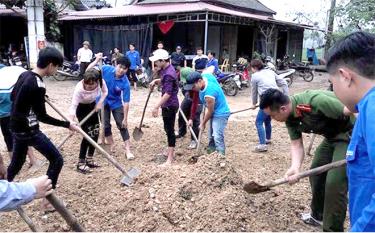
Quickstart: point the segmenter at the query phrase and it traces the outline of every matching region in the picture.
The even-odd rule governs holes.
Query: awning
[[[26,18],[26,11],[23,9],[4,9],[0,8],[0,16],[7,16],[18,17],[22,17]]]
[[[264,21],[298,27],[307,28],[313,28],[308,25],[304,25],[282,21],[274,19],[268,16],[253,14],[236,10],[228,9],[218,6],[213,5],[203,2],[192,2],[190,3],[180,3],[158,4],[136,5],[129,5],[116,8],[111,8],[97,9],[92,10],[76,12],[67,12],[66,14],[59,17],[59,20],[66,21],[76,20],[93,19],[104,19],[120,17],[145,16],[148,15],[163,15],[184,13],[199,12],[209,12],[218,13],[241,17],[250,18],[259,21]]]

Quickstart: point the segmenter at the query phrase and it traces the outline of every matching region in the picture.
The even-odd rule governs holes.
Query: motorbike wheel
[[[305,71],[303,78],[306,82],[310,82],[313,81],[314,77],[314,75],[313,71],[307,71],[306,73]]]
[[[224,92],[227,96],[233,96],[237,95],[238,91],[238,87],[235,81],[234,80],[230,80],[230,81],[225,82],[223,86]]]

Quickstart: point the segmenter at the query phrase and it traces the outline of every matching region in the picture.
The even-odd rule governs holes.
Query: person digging
[[[184,87],[185,91],[193,90],[199,93],[200,102],[206,106],[207,110],[200,125],[200,130],[204,130],[208,121],[210,121],[208,130],[208,134],[209,144],[207,150],[208,154],[215,152],[218,154],[219,158],[225,160],[225,145],[224,136],[225,130],[230,114],[230,110],[226,99],[224,93],[217,80],[213,74],[208,72],[200,73],[195,71],[189,74]],[[226,166],[224,161],[220,163],[220,166]]]
[[[332,92],[320,90],[311,90],[288,97],[279,90],[275,89],[268,89],[261,95],[260,108],[273,119],[281,122],[285,122],[291,141],[291,166],[287,171],[285,175],[291,185],[297,182],[296,174],[300,172],[304,157],[304,148],[303,144],[302,133],[312,133],[324,136],[324,141],[317,147],[310,169],[318,167],[337,161],[345,159],[346,150],[350,139],[350,135],[353,127],[353,122],[351,118],[352,113],[340,102]],[[322,231],[331,231],[340,232],[344,230],[344,223],[346,215],[347,203],[347,194],[348,188],[347,184],[346,167],[333,169],[319,175],[311,176],[310,181],[312,193],[311,212],[307,214],[302,214],[302,220],[307,224],[315,226],[322,226]]]
[[[131,153],[130,146],[130,137],[128,129],[128,117],[130,97],[130,83],[126,74],[130,66],[130,60],[126,57],[121,57],[116,60],[116,66],[114,67],[110,65],[103,65],[101,69],[102,76],[108,88],[108,94],[105,99],[104,104],[104,127],[105,141],[110,145],[110,149],[113,154],[115,151],[115,145],[112,133],[110,120],[111,112],[115,120],[116,125],[119,130],[124,143],[125,155],[128,160],[132,160],[136,157]],[[95,67],[103,57],[102,52],[95,55],[96,59],[88,66],[87,70]]]
[[[7,171],[7,177],[8,181],[13,181],[25,162],[28,147],[32,146],[48,159],[49,165],[47,172],[47,176],[52,182],[52,189],[55,189],[60,172],[63,166],[63,158],[59,151],[49,139],[39,128],[39,121],[52,125],[60,127],[68,128],[72,131],[76,131],[80,128],[73,122],[57,120],[47,114],[45,105],[46,91],[46,86],[43,81],[43,77],[54,75],[57,71],[57,68],[63,64],[63,56],[56,48],[48,47],[39,51],[39,57],[37,63],[37,67],[32,70],[23,72],[20,76],[13,89],[11,94],[12,106],[10,122],[10,126],[14,136],[13,143],[13,154],[12,159]],[[47,199],[43,199],[42,205],[45,211],[53,211],[54,209],[49,203]]]
[[[166,133],[168,142],[167,159],[165,166],[171,165],[174,159],[176,138],[174,131],[174,128],[176,116],[179,106],[179,101],[177,96],[178,92],[178,81],[175,69],[169,62],[169,55],[167,51],[163,49],[159,49],[154,52],[152,57],[149,58],[150,61],[154,62],[156,68],[160,70],[161,79],[156,79],[150,83],[150,90],[152,91],[156,85],[161,84],[161,91],[162,95],[160,100],[157,104],[152,111],[153,117],[158,117],[160,107],[162,110],[162,114],[164,126],[164,129]]]
[[[186,84],[186,80],[189,74],[195,71],[189,67],[185,67],[180,69],[180,82],[182,85],[181,90],[184,96],[184,98],[180,106],[181,110],[188,120],[188,126],[193,128],[195,135],[199,135],[200,116],[202,111],[202,106],[199,102],[199,93],[192,90],[188,91],[184,89],[184,84]],[[176,134],[176,138],[183,138],[187,131],[187,124],[184,119],[181,113],[179,113],[178,122],[178,134]],[[190,149],[194,149],[197,147],[197,143],[195,140],[193,135],[191,133],[191,141],[188,147]]]

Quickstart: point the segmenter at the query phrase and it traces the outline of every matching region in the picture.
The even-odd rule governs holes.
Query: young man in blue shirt
[[[344,38],[335,45],[329,51],[327,59],[327,67],[335,94],[350,111],[359,113],[354,127],[350,143],[346,154],[347,164],[347,170],[349,189],[349,208],[351,228],[350,231],[375,232],[375,136],[374,138],[375,127],[375,35],[364,32],[355,32]]]
[[[187,84],[184,87],[185,90],[193,90],[199,92],[199,97],[201,102],[207,107],[207,111],[204,116],[200,126],[200,130],[204,130],[208,121],[210,121],[210,124],[208,130],[209,145],[208,146],[208,153],[218,152],[221,158],[225,158],[225,148],[224,133],[230,114],[230,110],[226,99],[222,89],[213,74],[209,73],[200,74],[199,72],[192,72],[188,77],[186,81]]]
[[[207,68],[211,66],[215,67],[214,68],[214,75],[217,75],[221,73],[220,69],[219,68],[218,60],[215,57],[215,52],[209,50],[207,53],[208,61],[206,65]]]
[[[130,81],[132,81],[134,84],[134,89],[136,92],[137,88],[137,84],[138,80],[136,75],[136,71],[141,65],[141,61],[139,52],[135,50],[135,44],[131,43],[129,45],[129,51],[126,52],[126,55],[130,61],[131,64],[128,70],[127,75]]]
[[[117,127],[120,131],[124,144],[125,154],[128,160],[131,160],[135,158],[130,149],[130,138],[128,128],[128,121],[127,123],[128,116],[130,97],[130,83],[126,75],[127,72],[130,66],[130,60],[126,57],[119,57],[116,62],[116,67],[108,65],[103,65],[102,70],[102,74],[103,78],[106,83],[108,90],[108,94],[104,102],[104,128],[105,139],[110,146],[111,144],[111,153],[115,152],[115,145],[113,139],[111,128],[110,119],[111,111],[115,120]],[[102,58],[104,54],[98,53],[94,62],[91,63],[87,69],[95,67]]]

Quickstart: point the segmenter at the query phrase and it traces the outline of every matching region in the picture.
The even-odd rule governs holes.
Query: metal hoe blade
[[[259,184],[253,181],[250,182],[244,185],[243,189],[247,192],[251,194],[255,194],[268,191],[271,189],[267,186],[259,185]]]
[[[139,141],[142,137],[144,133],[143,132],[140,128],[136,127],[135,128],[133,132],[133,137],[135,141]]]

